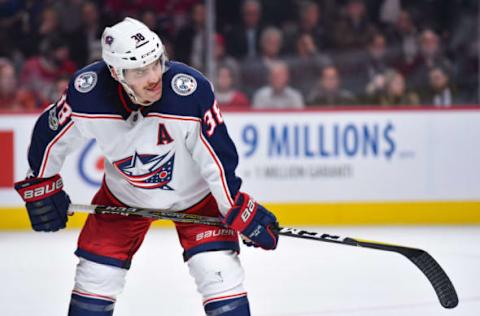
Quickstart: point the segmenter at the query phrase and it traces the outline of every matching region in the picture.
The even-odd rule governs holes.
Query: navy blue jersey
[[[163,86],[161,99],[149,106],[138,106],[131,101],[121,85],[113,79],[106,64],[98,61],[82,69],[72,77],[65,95],[45,111],[38,120],[34,129],[28,157],[32,172],[39,177],[50,177],[60,172],[65,157],[87,139],[95,139],[105,158],[105,180],[109,189],[119,200],[128,205],[141,207],[183,210],[195,204],[211,192],[215,198],[223,214],[232,206],[235,195],[240,190],[241,180],[235,174],[238,158],[236,149],[228,133],[210,83],[200,72],[181,63],[169,62],[162,79]]]

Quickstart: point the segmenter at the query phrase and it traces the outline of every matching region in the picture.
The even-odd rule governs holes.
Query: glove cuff
[[[58,174],[50,178],[42,179],[40,178],[28,179],[15,183],[15,188],[25,202],[33,202],[44,199],[48,197],[53,195],[62,190],[63,186],[63,181],[60,175]]]
[[[229,211],[226,215],[225,220],[226,224],[230,226],[236,230],[241,232],[245,230],[250,224],[252,220],[255,215],[257,208],[257,203],[247,193],[239,192],[235,200],[235,204]]]

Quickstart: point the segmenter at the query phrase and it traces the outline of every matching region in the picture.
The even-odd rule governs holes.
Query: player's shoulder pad
[[[209,80],[201,73],[197,70],[182,63],[169,61],[167,64],[168,70],[165,72],[163,80],[164,88],[164,94],[162,97],[167,104],[176,107],[171,109],[179,114],[198,116],[199,118],[204,111],[203,108],[212,106],[214,99],[213,88]]]
[[[107,65],[104,62],[100,61],[89,65],[81,69],[74,74],[70,80],[67,92],[67,101],[74,112],[85,113],[109,113],[113,111],[111,104],[109,101],[116,91],[116,81],[112,78]]]
[[[201,92],[204,88],[212,89],[210,83],[207,79],[202,73],[195,69],[189,66],[179,62],[170,62],[167,64],[168,70],[166,73],[169,83],[169,89],[174,93],[180,96],[187,97],[196,93],[198,89]]]

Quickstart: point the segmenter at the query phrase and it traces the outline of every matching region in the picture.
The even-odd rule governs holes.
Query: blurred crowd
[[[218,101],[225,108],[302,108],[314,106],[326,107],[363,105],[384,107],[393,106],[424,106],[447,107],[455,105],[478,105],[479,85],[479,5],[477,0],[269,0],[216,0],[216,32],[214,40],[215,77],[211,79],[214,84]],[[78,69],[101,58],[100,37],[105,26],[112,25],[127,16],[135,17],[157,32],[165,45],[170,59],[183,62],[205,72],[207,44],[205,27],[206,7],[202,0],[56,0],[0,0],[0,110],[20,111],[41,109],[55,101],[64,90],[71,75]]]

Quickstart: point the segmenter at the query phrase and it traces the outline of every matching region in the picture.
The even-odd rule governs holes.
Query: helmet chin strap
[[[120,69],[109,66],[111,72],[115,74],[114,77],[122,86],[123,87],[130,98],[134,103],[142,106],[149,106],[153,104],[155,102],[143,102],[141,101],[130,87],[126,81],[125,77],[124,76],[123,69]],[[162,70],[163,68],[162,73],[165,73],[168,69],[167,65],[166,67],[166,62],[168,59],[165,54],[162,54],[160,58],[161,62]]]
[[[134,103],[143,106],[149,106],[153,104],[153,102],[141,102],[134,92],[128,85],[125,80],[120,80],[122,81],[119,81],[127,93],[127,94]]]
[[[140,100],[134,92],[133,90],[128,84],[123,74],[123,70],[109,66],[112,75],[122,86],[133,103],[143,106],[149,106],[153,104],[153,102],[144,102],[140,101]]]

